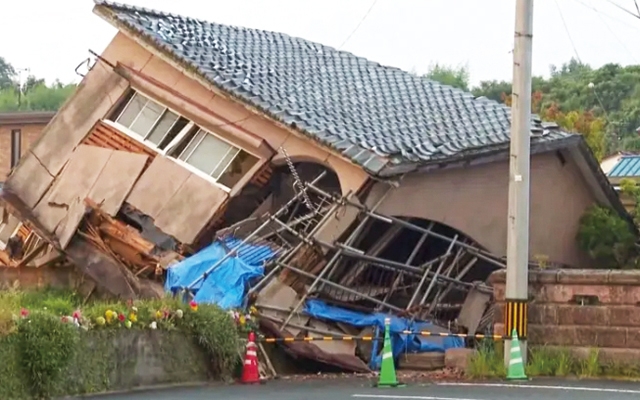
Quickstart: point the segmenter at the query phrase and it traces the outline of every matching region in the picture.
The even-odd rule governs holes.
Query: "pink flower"
[[[118,316],[118,318],[120,322],[124,322],[126,319],[125,315],[121,313]]]
[[[72,315],[73,319],[78,319],[78,321],[81,317],[81,313],[80,310],[76,310]]]
[[[28,317],[29,313],[28,309],[22,308],[20,312],[21,317],[24,318]]]

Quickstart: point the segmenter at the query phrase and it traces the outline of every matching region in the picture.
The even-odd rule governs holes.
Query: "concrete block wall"
[[[600,270],[536,270],[529,273],[529,344],[534,345],[561,346],[569,348],[578,354],[587,354],[591,348],[598,348],[602,360],[640,363],[640,271]],[[495,326],[496,333],[504,333],[505,271],[495,271],[488,280],[493,287],[496,301]]]

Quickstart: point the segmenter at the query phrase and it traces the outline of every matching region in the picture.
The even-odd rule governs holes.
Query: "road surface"
[[[592,382],[588,381],[572,382],[555,380],[518,383],[494,383],[476,384],[466,383],[410,384],[403,388],[387,389],[375,389],[369,381],[355,380],[322,380],[301,382],[289,381],[271,381],[264,385],[248,386],[237,385],[227,386],[198,387],[158,391],[143,392],[119,395],[100,396],[99,399],[112,400],[293,400],[515,400],[602,400],[628,400],[640,398],[640,383]]]

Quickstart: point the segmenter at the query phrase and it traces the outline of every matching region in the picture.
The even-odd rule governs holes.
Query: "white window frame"
[[[155,103],[164,108],[163,112],[150,129],[149,133],[153,130],[166,111],[170,111],[176,114],[180,118],[187,119],[188,123],[185,126],[167,145],[164,149],[159,148],[156,144],[146,139],[139,134],[130,129],[125,126],[106,118],[103,119],[103,123],[125,134],[140,143],[152,149],[159,154],[206,180],[227,193],[231,192],[233,188],[230,188],[218,182],[218,180],[188,163],[179,159],[179,155],[176,157],[170,155],[177,146],[185,140],[189,132],[195,128],[229,145],[233,149],[237,151],[236,155],[228,162],[223,171],[223,174],[235,159],[240,151],[244,151],[254,157],[260,162],[261,157],[250,151],[243,148],[197,124],[171,108],[166,106],[143,93],[137,90],[132,88],[134,93],[115,119],[116,120],[122,115],[135,96],[139,95],[147,100]],[[220,165],[221,159],[212,172]],[[196,145],[192,152],[198,147]]]
[[[159,153],[165,155],[167,154],[167,150],[174,141],[173,139],[163,150],[157,144],[147,139],[165,114],[167,112],[171,112],[177,115],[178,117],[167,131],[164,136],[173,128],[180,118],[184,118],[188,121],[187,125],[178,133],[177,138],[189,125],[193,126],[193,122],[183,116],[178,112],[169,107],[166,106],[137,90],[133,89],[133,95],[128,100],[119,114],[113,118],[114,120],[105,119],[106,122],[132,137],[136,139],[141,143],[155,150]],[[146,100],[145,106],[143,108],[150,102],[152,102],[163,108],[163,110],[148,131],[145,136],[144,136],[121,124],[116,122],[123,114],[136,96],[139,96]],[[142,112],[142,109],[130,124],[133,125],[137,120]]]

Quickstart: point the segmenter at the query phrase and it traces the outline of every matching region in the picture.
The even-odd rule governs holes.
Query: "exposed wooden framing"
[[[42,241],[25,255],[22,259],[16,266],[16,268],[21,268],[25,266],[41,254],[49,245],[46,241]]]
[[[403,220],[399,218],[391,216],[386,216],[378,213],[373,210],[369,210],[364,206],[348,200],[345,200],[351,205],[358,208],[367,215],[378,220],[391,223],[392,222],[399,224],[409,229],[419,232],[424,233],[428,231],[427,229]],[[468,252],[477,256],[480,258],[501,268],[505,268],[505,264],[497,260],[495,256],[481,249],[465,243],[459,242],[455,245],[465,248]],[[325,196],[333,198],[337,201],[337,197],[323,190],[312,184],[309,184],[309,189]],[[431,232],[432,236],[451,243],[453,239],[445,235],[435,232]]]
[[[386,249],[391,242],[399,235],[403,228],[398,225],[391,225],[376,241],[365,254],[373,256],[377,256]],[[365,262],[359,262],[344,276],[340,283],[346,286],[351,286],[356,279],[363,271],[367,265]]]

